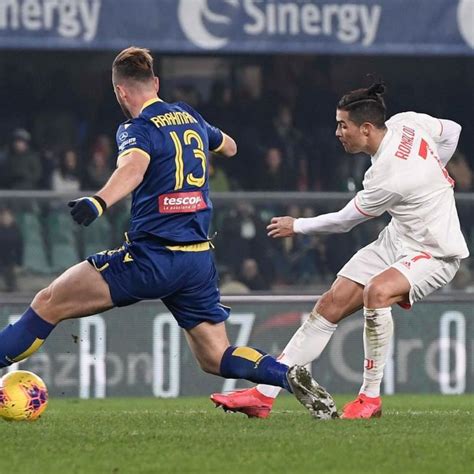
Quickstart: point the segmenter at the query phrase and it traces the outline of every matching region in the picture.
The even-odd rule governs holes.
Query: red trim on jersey
[[[372,215],[371,215],[367,213],[360,209],[360,208],[357,204],[356,200],[354,198],[354,204],[358,212],[367,217],[372,217],[370,218],[377,217]]]

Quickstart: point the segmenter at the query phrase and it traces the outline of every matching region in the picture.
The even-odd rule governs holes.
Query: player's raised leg
[[[0,332],[0,368],[5,367],[28,357],[39,349],[56,325],[62,320],[86,316],[109,309],[113,306],[108,285],[99,273],[87,262],[82,262],[67,270],[46,288],[37,293],[30,306],[16,323],[9,325]]]
[[[225,323],[212,324],[206,321],[186,331],[186,337],[190,347],[201,367],[204,371],[227,378],[246,379],[251,381],[272,384],[286,389],[291,392],[292,390],[286,377],[289,367],[262,351],[251,347],[230,345],[226,334]]]
[[[315,419],[328,419],[337,416],[334,400],[317,382],[312,379],[308,371],[302,367],[294,366],[290,368],[286,365],[279,362],[271,356],[258,349],[242,346],[237,347],[230,345],[227,337],[224,323],[214,323],[204,322],[186,331],[186,337],[191,348],[202,369],[208,372],[228,378],[239,378],[278,386],[286,389],[294,395],[310,412]]]
[[[380,396],[380,387],[387,358],[390,341],[393,334],[393,324],[391,306],[396,303],[408,301],[411,284],[404,275],[394,268],[390,268],[369,280],[364,290],[364,332],[363,336],[364,346],[364,373],[363,384],[356,399],[345,406],[341,417],[346,419],[380,417],[382,412],[382,402]]]
[[[278,359],[282,363],[289,366],[296,365],[305,365],[318,358],[328,343],[336,329],[339,321],[361,308],[363,304],[363,286],[345,277],[338,277],[330,289],[318,301],[306,322],[298,329]],[[268,385],[258,385],[250,389],[235,391],[227,394],[217,393],[211,395],[211,400],[217,405],[222,405],[225,409],[244,413],[251,417],[266,418],[270,413],[274,401],[281,389],[277,387]]]

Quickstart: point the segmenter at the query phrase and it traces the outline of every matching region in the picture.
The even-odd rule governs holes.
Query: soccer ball
[[[0,380],[0,417],[8,421],[21,421],[25,420],[32,421],[37,419],[43,413],[47,406],[48,400],[48,393],[46,385],[40,377],[31,372],[22,370],[18,370],[5,374]]]

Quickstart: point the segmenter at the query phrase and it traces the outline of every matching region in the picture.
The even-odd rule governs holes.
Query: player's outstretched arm
[[[142,181],[149,164],[149,158],[143,154],[133,151],[119,158],[116,169],[102,189],[95,195],[91,197],[84,197],[67,203],[71,208],[71,214],[73,218],[78,224],[87,226],[91,224],[95,219],[103,214],[107,208],[111,206],[132,192]]]
[[[292,236],[296,234],[308,234],[319,233],[323,234],[334,233],[342,233],[350,231],[355,226],[372,218],[373,217],[360,213],[353,198],[344,208],[337,212],[325,214],[311,218],[302,218],[296,219],[288,216],[280,217],[274,217],[271,222],[267,227],[268,236],[275,238]]]
[[[223,136],[223,140],[221,145],[220,145],[218,149],[212,151],[215,153],[228,157],[231,157],[237,154],[237,145],[234,139],[228,135],[223,132],[222,131]]]

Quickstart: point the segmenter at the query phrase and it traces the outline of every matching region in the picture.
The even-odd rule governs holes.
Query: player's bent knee
[[[328,291],[322,294],[318,301],[316,305],[316,309],[320,314],[324,314],[324,312],[328,312],[330,310],[332,298],[331,294],[331,290],[328,290]]]
[[[381,282],[379,282],[375,279],[371,279],[367,284],[364,289],[364,306],[371,308],[379,308],[389,306],[392,295],[390,294],[390,290]]]
[[[54,300],[54,294],[53,285],[49,285],[49,286],[39,291],[35,296],[31,304],[32,307],[43,319],[52,324],[57,324],[64,319],[61,315],[65,314],[57,306]]]
[[[39,291],[35,296],[31,305],[44,319],[46,314],[47,314],[52,302],[53,293],[51,285]]]
[[[324,318],[333,323],[337,323],[342,317],[342,313],[341,309],[336,301],[334,291],[331,289],[321,295],[315,307],[315,310],[324,317]]]

